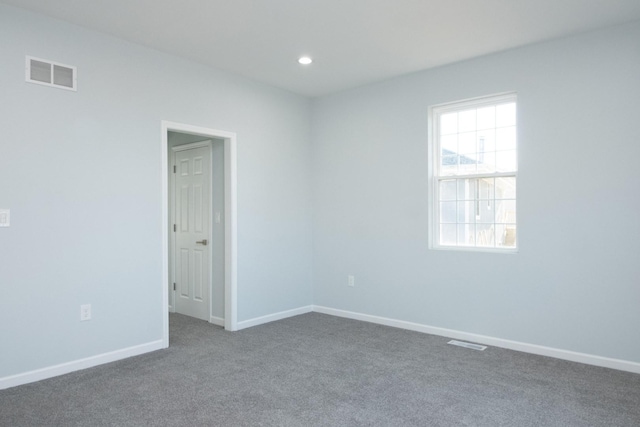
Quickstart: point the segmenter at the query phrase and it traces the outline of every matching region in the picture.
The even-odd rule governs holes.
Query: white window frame
[[[429,248],[439,250],[470,251],[474,252],[515,253],[519,250],[517,208],[519,196],[517,190],[515,195],[516,211],[516,216],[515,220],[516,228],[515,242],[513,247],[489,247],[462,245],[445,245],[440,243],[440,205],[439,182],[446,179],[514,177],[517,185],[519,144],[518,137],[518,104],[516,92],[508,92],[430,106],[428,110],[428,153],[429,157],[428,166],[429,188],[428,202],[429,206]],[[443,114],[467,109],[500,104],[514,102],[516,106],[516,170],[512,172],[501,172],[474,174],[468,174],[440,176],[440,158],[441,154],[439,132],[439,117]]]

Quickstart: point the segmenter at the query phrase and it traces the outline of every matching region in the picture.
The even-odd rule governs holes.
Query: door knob
[[[208,242],[205,238],[204,240],[200,241],[197,241],[196,244],[201,244],[206,246]]]

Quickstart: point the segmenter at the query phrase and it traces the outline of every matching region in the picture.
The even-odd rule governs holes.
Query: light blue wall
[[[575,37],[522,48],[419,73],[317,99],[313,109],[314,304],[568,350],[640,362],[640,342],[637,338],[640,321],[640,115],[640,22]],[[514,255],[428,250],[427,112],[430,105],[507,91],[518,92],[519,133],[518,226],[520,252]],[[347,274],[355,274],[356,287],[347,287]]]
[[[0,378],[161,339],[161,119],[238,133],[238,321],[314,304],[564,349],[639,362],[640,286],[640,202],[638,198],[640,145],[640,23],[631,24],[582,36],[514,50],[399,78],[311,101],[303,97],[34,14],[0,4],[0,112],[3,134],[0,144],[0,208],[12,208],[12,227],[0,230]],[[427,250],[427,109],[429,105],[512,90],[518,91],[520,152],[518,221],[520,252],[514,255]],[[25,54],[78,66],[78,93],[23,82]],[[79,305],[92,303],[92,321],[79,323]],[[348,273],[357,276],[355,288],[345,286]]]
[[[0,229],[0,378],[161,339],[162,312],[161,219],[161,119],[238,133],[238,321],[312,304],[311,272],[310,103],[306,98],[25,11],[0,4],[0,110],[2,133],[0,141],[0,208],[11,208],[11,228]],[[78,66],[78,93],[24,82],[25,54]],[[90,322],[79,322],[79,307],[91,302],[94,316]]]

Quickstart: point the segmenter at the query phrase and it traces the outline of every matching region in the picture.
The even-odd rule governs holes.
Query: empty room
[[[636,0],[347,0],[109,0],[0,0],[0,394],[0,426],[406,426],[640,426],[640,3]]]

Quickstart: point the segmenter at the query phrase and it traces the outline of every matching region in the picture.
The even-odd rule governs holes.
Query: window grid
[[[514,94],[492,97],[432,108],[433,131],[432,138],[432,151],[435,161],[431,170],[435,172],[433,214],[436,236],[432,238],[432,245],[438,247],[509,250],[516,250],[516,178],[517,172],[516,115],[516,98]]]

